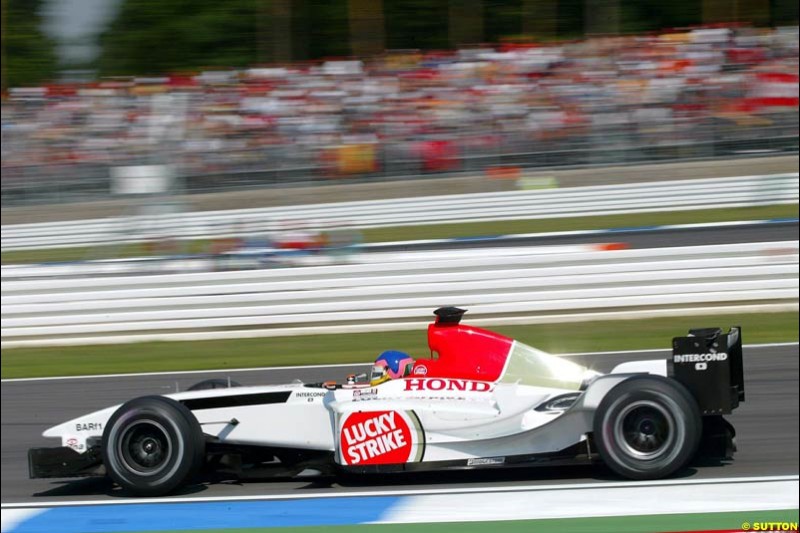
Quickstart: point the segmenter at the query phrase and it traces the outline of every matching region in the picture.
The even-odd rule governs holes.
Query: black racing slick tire
[[[702,433],[702,418],[695,399],[685,387],[676,381],[656,375],[643,375],[632,377],[616,385],[605,396],[596,410],[593,427],[594,438],[601,458],[614,472],[624,477],[637,480],[657,479],[666,477],[687,465],[697,451]]]
[[[218,389],[236,387],[241,387],[242,385],[234,380],[215,378],[201,381],[188,388],[187,391],[192,391],[214,389]]]
[[[186,482],[198,472],[205,459],[205,441],[200,425],[189,409],[175,400],[161,396],[147,396],[134,399],[124,404],[111,416],[104,430],[102,442],[102,458],[109,477],[128,493],[140,496],[160,496],[171,492]]]

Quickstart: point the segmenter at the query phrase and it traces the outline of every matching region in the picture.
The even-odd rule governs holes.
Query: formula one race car
[[[633,479],[663,478],[686,466],[698,453],[729,459],[734,451],[734,428],[724,418],[744,400],[741,330],[699,329],[674,339],[672,359],[622,363],[605,375],[492,332],[460,324],[464,311],[453,307],[435,310],[437,320],[427,328],[431,358],[408,361],[396,379],[381,380],[383,368],[376,364],[371,381],[349,377],[345,384],[325,383],[216,388],[213,381],[195,390],[161,396],[144,396],[69,421],[44,431],[44,437],[61,438],[62,447],[29,449],[30,477],[69,477],[107,474],[129,494],[158,495],[173,491],[200,472],[212,470],[241,477],[254,472],[260,477],[269,472],[290,476],[311,470],[326,474],[413,471],[429,469],[468,469],[603,462],[619,475]]]

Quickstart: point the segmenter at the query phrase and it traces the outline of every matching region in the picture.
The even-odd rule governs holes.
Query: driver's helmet
[[[397,379],[409,375],[414,364],[414,359],[408,354],[404,352],[393,350],[389,350],[382,353],[378,356],[372,368],[370,379],[371,385],[376,385],[392,379]]]

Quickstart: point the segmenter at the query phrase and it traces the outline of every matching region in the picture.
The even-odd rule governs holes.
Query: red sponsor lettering
[[[458,391],[481,392],[488,392],[493,390],[493,384],[488,382],[458,379],[426,378],[407,378],[405,381],[405,391]]]
[[[445,389],[447,385],[444,379],[434,378],[432,379],[426,380],[426,386],[428,390],[433,390],[437,391]]]
[[[346,465],[364,465],[406,463],[409,459],[412,451],[412,434],[407,421],[396,411],[378,411],[376,412],[360,412],[350,414],[342,425],[340,440],[342,459]]]
[[[448,385],[448,390],[450,390],[465,391],[467,386],[467,382],[463,380],[451,380]]]

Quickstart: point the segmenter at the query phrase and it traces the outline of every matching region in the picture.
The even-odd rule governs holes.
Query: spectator
[[[797,133],[798,81],[797,29],[712,28],[652,35],[603,38],[542,46],[505,46],[444,52],[380,57],[367,61],[326,62],[320,65],[207,72],[197,75],[105,81],[84,85],[60,85],[12,90],[2,105],[2,166],[4,199],[16,185],[75,183],[83,191],[91,179],[107,179],[109,166],[167,160],[202,188],[238,182],[255,171],[277,176],[319,177],[474,170],[505,163],[504,158],[526,154],[541,154],[522,161],[528,165],[613,160],[620,153],[678,143],[700,146],[719,135],[755,139],[750,127],[782,127],[794,137]],[[579,149],[597,159],[567,158]]]

